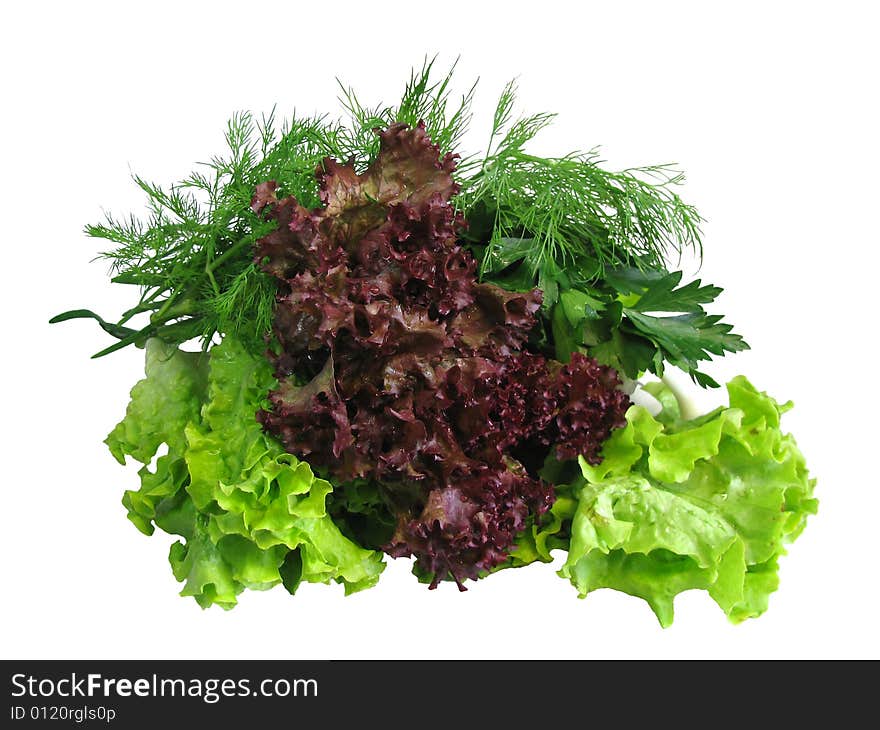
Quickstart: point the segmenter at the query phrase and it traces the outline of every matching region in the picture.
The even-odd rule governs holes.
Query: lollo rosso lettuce
[[[569,551],[559,575],[570,580],[582,598],[598,588],[612,588],[645,599],[664,627],[672,623],[674,597],[688,589],[705,589],[734,623],[757,616],[767,609],[769,595],[778,587],[778,561],[787,543],[795,539],[804,528],[807,516],[816,512],[817,504],[804,459],[793,438],[780,430],[780,416],[791,404],[780,405],[739,376],[727,384],[730,405],[690,421],[681,419],[678,401],[672,391],[660,382],[645,387],[663,406],[655,418],[643,406],[632,406],[627,413],[627,426],[615,432],[605,445],[603,462],[595,466],[580,458],[580,475],[569,484],[557,487],[558,500],[544,522],[521,537],[511,564],[551,560],[550,551],[558,547]]]
[[[105,441],[121,464],[127,455],[142,463],[140,490],[126,492],[123,501],[132,522],[143,532],[151,535],[155,527],[183,538],[172,545],[169,557],[175,578],[184,583],[182,595],[192,596],[203,607],[215,604],[231,609],[244,588],[263,590],[282,583],[292,594],[301,582],[341,582],[349,593],[375,585],[384,566],[381,553],[363,548],[345,537],[326,511],[325,501],[333,487],[262,431],[254,416],[274,382],[267,359],[252,355],[229,336],[206,353],[187,353],[153,338],[146,345],[146,378],[134,386],[125,418]],[[150,466],[162,443],[168,449]]]
[[[380,152],[363,174],[327,158],[318,174],[322,207],[308,211],[291,196],[278,199],[274,181],[258,186],[252,208],[279,226],[256,243],[256,262],[279,283],[273,330],[279,347],[273,358],[279,385],[269,393],[270,407],[259,414],[260,421],[291,453],[328,472],[340,485],[361,479],[379,483],[397,527],[383,548],[394,557],[416,556],[415,572],[433,588],[441,581],[477,579],[506,560],[516,535],[553,503],[553,488],[534,474],[550,450],[562,459],[582,456],[597,464],[602,442],[623,422],[628,400],[615,371],[578,352],[565,365],[528,346],[542,301],[540,289],[516,293],[477,279],[475,259],[458,240],[464,223],[451,200],[459,188],[453,181],[454,155],[441,156],[422,125],[395,124],[378,131]]]

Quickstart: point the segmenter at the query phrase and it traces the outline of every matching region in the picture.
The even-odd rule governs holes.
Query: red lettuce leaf
[[[274,331],[278,346],[271,354],[279,384],[269,395],[270,408],[258,414],[261,424],[289,450],[342,483],[366,480],[381,484],[393,507],[397,528],[385,549],[393,556],[416,556],[416,570],[435,586],[442,580],[475,579],[505,561],[518,533],[553,503],[553,487],[537,478],[533,464],[554,445],[561,459],[580,454],[595,462],[612,428],[623,425],[628,401],[613,370],[579,354],[564,366],[528,350],[527,343],[541,303],[541,291],[512,292],[477,281],[475,260],[457,239],[464,223],[450,201],[456,192],[453,155],[440,158],[421,125],[413,129],[399,123],[379,132],[381,144],[377,159],[362,173],[328,158],[318,173],[324,207],[308,212],[292,198],[277,199],[274,182],[260,184],[253,195],[253,209],[278,222],[278,228],[257,242],[256,262],[279,281]]]

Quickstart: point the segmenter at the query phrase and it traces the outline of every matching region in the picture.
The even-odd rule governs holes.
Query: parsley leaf
[[[702,387],[718,387],[717,382],[699,370],[700,363],[724,354],[748,349],[748,345],[719,315],[706,313],[702,305],[712,303],[722,291],[720,287],[702,284],[699,279],[681,285],[682,273],[632,268],[619,268],[606,271],[602,280],[589,285],[582,285],[562,292],[551,316],[557,357],[564,361],[575,351],[585,351],[602,362],[617,368],[633,379],[646,370],[662,377],[666,363],[680,368]]]

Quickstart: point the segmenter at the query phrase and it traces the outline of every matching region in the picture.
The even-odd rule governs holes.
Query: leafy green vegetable
[[[305,200],[318,203],[312,172],[326,154],[329,133],[321,119],[295,119],[278,129],[273,114],[257,122],[248,112],[231,118],[226,132],[227,156],[214,158],[182,181],[166,189],[135,176],[135,181],[148,197],[149,215],[146,220],[108,218],[104,223],[87,226],[87,235],[108,241],[115,247],[101,254],[112,262],[113,282],[138,286],[141,292],[138,302],[121,316],[115,326],[129,325],[117,343],[96,354],[102,355],[129,344],[141,345],[152,336],[175,345],[197,336],[207,343],[215,333],[231,334],[247,342],[257,343],[270,326],[275,287],[252,263],[252,242],[272,229],[248,208],[255,185],[271,176]],[[147,315],[148,323],[135,326],[128,323]]]
[[[482,160],[471,160],[464,168],[462,187],[457,203],[471,226],[470,240],[485,247],[481,274],[503,269],[509,241],[529,241],[523,252],[526,266],[544,292],[548,306],[556,301],[551,285],[561,273],[573,268],[593,279],[601,275],[606,267],[639,266],[649,269],[662,269],[667,255],[687,249],[701,250],[699,213],[681,200],[674,188],[684,182],[684,175],[667,164],[611,172],[602,168],[597,150],[547,158],[528,153],[524,148],[556,115],[544,113],[512,119],[517,87],[511,82],[504,90],[496,107],[487,151]]]
[[[664,627],[673,621],[673,598],[684,590],[704,588],[734,622],[759,615],[767,609],[769,595],[778,586],[777,569],[785,544],[795,539],[817,507],[805,462],[792,437],[781,432],[779,417],[791,404],[780,405],[739,376],[727,385],[731,405],[691,421],[681,421],[674,395],[661,383],[649,387],[665,407],[655,419],[643,406],[632,406],[627,414],[628,426],[616,432],[605,445],[603,462],[594,466],[580,458],[581,476],[561,488],[561,496],[546,523],[537,526],[520,541],[513,564],[550,559],[550,550],[567,542],[568,557],[559,574],[571,581],[582,597],[599,588],[613,588],[646,599]]]
[[[419,71],[412,71],[398,104],[368,107],[363,104],[352,87],[339,84],[342,91],[341,102],[348,115],[348,119],[333,126],[333,142],[329,153],[341,160],[351,160],[358,167],[364,167],[379,154],[379,139],[373,130],[401,123],[414,127],[423,122],[433,143],[439,147],[440,154],[459,153],[459,147],[471,121],[471,106],[476,88],[476,82],[462,95],[457,103],[452,101],[452,83],[456,64],[454,63],[447,73],[435,81],[432,76],[435,59],[425,61]],[[467,159],[461,163],[468,167],[471,160]]]
[[[582,351],[636,379],[645,370],[662,377],[667,363],[685,371],[701,386],[718,387],[717,382],[697,368],[712,356],[749,349],[741,336],[732,332],[732,326],[721,321],[721,316],[708,314],[701,306],[712,302],[722,291],[719,287],[701,284],[698,279],[680,287],[682,272],[643,271],[636,268],[622,268],[606,271],[604,281],[563,290],[550,316],[557,356],[564,361],[573,352]]]
[[[728,384],[730,407],[684,422],[674,394],[660,385],[646,387],[663,405],[656,418],[638,406],[628,410],[626,424],[599,448],[627,405],[615,369],[633,378],[677,365],[702,386],[718,386],[700,367],[709,358],[749,347],[720,316],[706,311],[722,290],[667,269],[670,254],[702,250],[699,213],[677,195],[684,175],[666,164],[608,172],[595,151],[552,157],[533,156],[526,148],[554,116],[545,113],[514,119],[515,86],[509,83],[497,104],[486,152],[454,161],[469,123],[474,87],[452,100],[452,70],[436,79],[428,62],[410,76],[399,104],[366,106],[350,88],[341,87],[346,119],[233,116],[225,133],[228,151],[168,188],[134,177],[148,200],[148,217],[109,218],[85,232],[108,242],[114,282],[138,287],[138,301],[113,322],[86,308],[67,311],[51,320],[91,319],[116,341],[95,357],[132,345],[146,348],[146,378],[135,385],[125,418],[106,439],[115,458],[140,461],[140,486],[122,497],[130,519],[146,535],[158,528],[181,537],[169,554],[173,573],[200,605],[234,606],[241,591],[282,585],[293,594],[302,582],[340,582],[348,593],[376,584],[383,567],[381,550],[420,557],[416,573],[433,586],[445,577],[474,579],[500,567],[550,560],[558,548],[569,552],[561,573],[584,595],[603,586],[645,598],[665,626],[672,620],[673,598],[684,589],[705,588],[733,621],[760,614],[777,585],[778,557],[816,509],[812,482],[794,440],[778,429],[783,407],[739,377]],[[380,144],[399,137],[389,161],[381,158]],[[203,352],[182,352],[178,345],[200,339]],[[419,176],[398,174],[416,162],[421,149]],[[615,412],[600,430],[593,416]]]
[[[680,287],[682,272],[667,272],[666,259],[689,248],[702,253],[699,212],[683,202],[674,189],[685,181],[683,174],[666,165],[610,172],[602,168],[596,151],[555,158],[537,157],[525,151],[525,145],[554,118],[552,114],[540,114],[511,121],[516,87],[509,83],[502,95],[495,112],[487,155],[480,161],[473,160],[464,168],[474,173],[463,177],[457,202],[470,225],[466,237],[481,260],[480,271],[482,279],[519,292],[537,286],[543,291],[544,327],[551,332],[555,356],[564,362],[579,349],[634,378],[646,370],[662,376],[665,361],[687,371],[699,385],[717,387],[717,382],[697,368],[700,361],[749,347],[719,316],[706,313],[701,305],[713,302],[722,289],[695,281]],[[654,316],[661,311],[675,316]]]
[[[667,272],[664,268],[646,269],[633,266],[606,267],[600,277],[594,268],[578,268],[583,256],[564,270],[551,261],[543,263],[536,279],[528,259],[537,251],[533,239],[505,238],[482,260],[486,279],[506,288],[523,291],[537,284],[544,290],[544,327],[551,332],[555,357],[565,363],[574,352],[583,352],[635,379],[646,370],[662,377],[667,363],[682,369],[703,387],[718,387],[717,383],[699,368],[700,363],[716,355],[748,349],[747,343],[718,315],[707,314],[702,305],[712,303],[722,291],[720,287],[702,284],[698,279],[681,286],[682,272]]]
[[[141,488],[137,491],[126,491],[123,501],[132,522],[145,534],[152,534],[157,504],[179,492],[186,474],[181,467],[186,446],[184,430],[189,422],[198,418],[207,391],[207,366],[204,354],[183,352],[154,338],[146,344],[146,378],[134,385],[125,417],[108,436],[105,442],[113,455],[121,464],[125,464],[125,456],[130,455],[145,466],[140,470]],[[156,459],[155,469],[151,472],[148,466],[163,443],[168,451]]]
[[[378,140],[372,130],[398,121],[414,125],[424,119],[432,138],[445,152],[455,146],[468,125],[473,87],[453,109],[449,97],[453,69],[438,81],[432,80],[432,62],[427,62],[409,79],[398,106],[366,108],[351,89],[343,89],[343,103],[350,116],[345,122],[319,117],[293,118],[279,125],[274,112],[257,120],[250,112],[235,114],[228,123],[225,137],[228,153],[202,164],[185,179],[166,188],[134,175],[134,181],[147,196],[148,216],[143,220],[133,215],[120,219],[109,214],[103,223],[86,226],[85,232],[114,246],[101,255],[111,261],[114,282],[139,287],[140,299],[113,324],[87,309],[72,310],[52,318],[53,323],[79,318],[92,318],[119,341],[95,354],[97,358],[129,345],[143,346],[152,337],[174,345],[199,337],[206,350],[215,334],[231,334],[249,346],[258,346],[270,328],[277,287],[253,261],[252,243],[275,228],[250,209],[251,198],[258,183],[275,180],[279,194],[295,196],[302,205],[314,208],[319,202],[315,173],[327,156],[350,161],[361,170],[376,156]],[[145,316],[148,321],[134,325],[134,321]]]
[[[214,603],[230,609],[244,588],[265,589],[282,582],[292,593],[301,581],[343,583],[348,593],[375,585],[384,566],[380,553],[362,548],[344,536],[327,512],[325,502],[333,486],[314,476],[309,466],[284,451],[276,441],[262,431],[254,416],[275,382],[266,359],[248,353],[238,341],[229,337],[206,353],[186,353],[152,338],[147,344],[147,377],[135,386],[126,416],[106,440],[111,451],[122,464],[128,454],[142,463],[140,490],[127,492],[123,500],[133,524],[149,535],[155,526],[185,539],[173,545],[169,557],[175,577],[185,583],[182,595],[192,595],[203,607]],[[158,458],[152,471],[149,465],[162,443],[168,452]]]
[[[295,118],[278,126],[274,113],[257,120],[249,112],[233,116],[226,131],[227,154],[213,158],[180,182],[164,188],[135,176],[135,181],[148,197],[148,218],[108,216],[106,222],[86,227],[86,233],[114,245],[102,255],[112,262],[113,282],[138,286],[140,299],[113,323],[86,309],[70,310],[51,321],[91,318],[118,341],[95,354],[96,358],[131,344],[142,346],[151,336],[175,345],[197,337],[207,350],[214,335],[230,334],[253,349],[270,330],[277,286],[253,261],[253,243],[274,229],[275,223],[261,218],[250,207],[256,185],[273,179],[278,197],[293,196],[305,208],[317,207],[320,198],[313,171],[326,165],[326,157],[350,162],[360,172],[377,157],[378,139],[372,130],[403,122],[415,127],[421,120],[440,153],[455,152],[468,127],[475,86],[471,86],[456,103],[451,99],[453,69],[435,80],[431,60],[412,74],[397,105],[366,106],[350,87],[342,87],[342,103],[349,116],[336,122],[325,117]],[[674,191],[683,181],[682,174],[665,165],[610,172],[602,168],[596,151],[543,159],[527,152],[525,146],[555,115],[539,114],[514,120],[515,86],[509,83],[498,101],[487,151],[482,155],[465,155],[455,173],[460,190],[453,202],[469,223],[464,238],[480,262],[481,277],[518,292],[540,287],[548,313],[562,291],[581,281],[599,285],[606,269],[633,266],[649,272],[664,270],[664,256],[688,248],[700,250],[699,214]],[[604,347],[613,349],[605,361],[615,360],[614,339]],[[652,322],[642,322],[643,328],[658,329]],[[524,265],[501,271],[520,260]]]

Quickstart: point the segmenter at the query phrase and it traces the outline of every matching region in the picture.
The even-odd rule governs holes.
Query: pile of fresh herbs
[[[156,527],[181,537],[169,554],[174,575],[202,606],[232,607],[242,590],[337,580],[350,592],[375,585],[384,567],[383,556],[414,556],[414,574],[433,588],[445,580],[463,585],[503,568],[553,560],[553,550],[568,552],[561,572],[583,596],[596,588],[611,587],[646,599],[664,625],[671,622],[674,595],[691,588],[705,589],[733,621],[761,614],[777,584],[777,560],[816,508],[813,485],[794,440],[779,429],[783,407],[739,377],[727,384],[731,404],[693,420],[682,419],[677,398],[663,382],[639,382],[672,364],[705,388],[718,385],[700,366],[712,357],[748,347],[720,316],[706,311],[722,289],[684,278],[666,263],[688,249],[701,253],[700,215],[675,192],[684,178],[666,165],[609,173],[593,152],[546,159],[527,152],[528,142],[553,119],[549,113],[513,119],[514,85],[501,93],[485,154],[461,158],[456,152],[468,127],[474,88],[454,103],[450,73],[436,81],[429,63],[411,77],[398,106],[368,108],[344,88],[345,120],[233,116],[227,130],[228,155],[212,160],[167,189],[134,177],[148,197],[150,214],[86,227],[88,235],[107,240],[114,282],[136,286],[139,299],[113,323],[88,310],[67,311],[52,321],[92,317],[116,341],[95,357],[132,345],[146,349],[146,377],[134,387],[125,417],[106,439],[112,453],[123,465],[128,455],[142,464],[139,487],[122,498],[132,523],[149,535]],[[629,400],[635,387],[656,406],[650,410]]]

